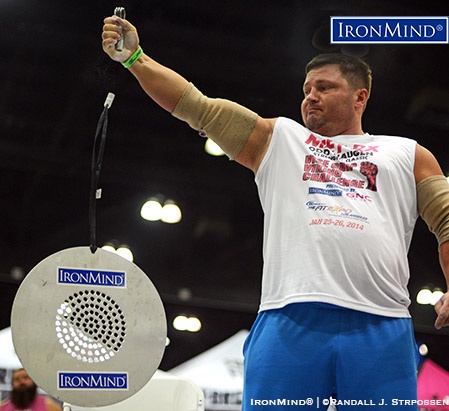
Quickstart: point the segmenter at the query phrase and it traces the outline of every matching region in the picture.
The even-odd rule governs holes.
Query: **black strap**
[[[92,155],[91,170],[91,184],[89,208],[90,238],[90,248],[92,253],[95,253],[97,249],[96,240],[96,200],[102,196],[98,186],[102,166],[106,137],[108,121],[108,114],[109,106],[105,105],[98,122],[97,125],[94,143]]]

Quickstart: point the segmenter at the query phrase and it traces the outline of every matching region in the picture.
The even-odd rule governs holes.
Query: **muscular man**
[[[318,399],[336,398],[339,410],[370,405],[372,409],[388,409],[394,399],[404,399],[402,409],[416,410],[416,381],[417,351],[408,307],[410,303],[407,287],[409,276],[407,255],[418,212],[438,238],[441,267],[447,279],[449,270],[449,186],[434,156],[414,140],[393,136],[373,136],[362,129],[362,116],[371,91],[371,68],[361,60],[339,54],[320,55],[307,64],[301,113],[305,127],[288,118],[263,118],[236,103],[204,96],[196,87],[174,71],[159,64],[142,51],[136,28],[125,20],[112,17],[105,19],[102,37],[104,51],[114,60],[122,63],[137,79],[145,91],[155,102],[205,136],[209,136],[233,159],[253,171],[265,216],[264,229],[262,293],[259,314],[245,343],[245,373],[243,409],[277,409],[288,401],[311,399],[308,404],[313,409],[326,409],[329,403]],[[449,301],[447,292],[436,305],[436,328],[449,325]],[[117,51],[115,45],[121,33],[124,37],[124,50]]]
[[[61,406],[50,398],[50,397],[38,394],[36,385],[23,368],[14,371],[12,379],[12,390],[10,398],[0,405],[0,411],[61,411]]]

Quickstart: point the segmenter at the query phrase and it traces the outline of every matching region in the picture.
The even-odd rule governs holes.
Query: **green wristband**
[[[143,52],[142,48],[139,46],[137,50],[131,55],[127,61],[123,62],[122,61],[122,65],[126,68],[129,68],[142,56]]]

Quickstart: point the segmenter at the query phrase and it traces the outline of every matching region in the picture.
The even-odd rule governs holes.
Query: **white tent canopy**
[[[203,353],[170,370],[170,374],[190,379],[196,383],[203,391],[205,395],[205,406],[206,410],[240,410],[243,387],[243,344],[249,332],[246,330],[241,330],[226,340]]]
[[[11,327],[0,330],[0,368],[5,369],[17,369],[22,367],[21,363],[15,351],[12,339]]]
[[[15,370],[22,367],[21,363],[15,351],[12,339],[11,328],[9,327],[0,331],[0,401],[2,401],[8,397],[11,389],[11,382],[13,370]]]

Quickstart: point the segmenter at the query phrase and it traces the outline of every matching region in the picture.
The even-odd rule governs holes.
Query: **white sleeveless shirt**
[[[264,214],[264,242],[263,249],[264,265],[260,311],[277,308],[296,302],[323,302],[369,313],[393,317],[410,317],[408,309],[410,302],[407,286],[409,275],[407,255],[417,217],[416,185],[413,172],[416,142],[405,138],[389,136],[345,135],[328,138],[314,133],[290,119],[280,117],[276,123],[270,145],[255,177]]]

